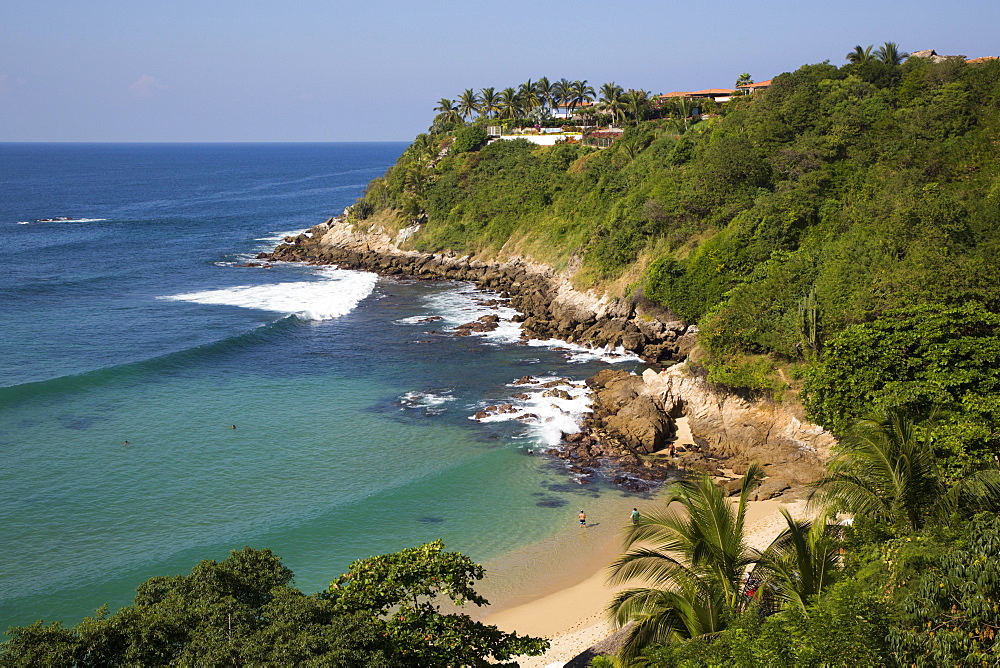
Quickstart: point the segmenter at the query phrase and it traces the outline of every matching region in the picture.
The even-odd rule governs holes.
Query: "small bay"
[[[574,521],[578,506],[621,495],[616,489],[577,484],[561,465],[537,454],[574,409],[538,403],[539,425],[512,420],[476,422],[468,418],[487,405],[508,402],[519,389],[510,384],[521,376],[582,379],[605,366],[587,355],[572,357],[549,346],[519,346],[511,336],[455,338],[447,330],[483,311],[470,285],[379,279],[367,273],[282,264],[269,268],[240,266],[284,237],[323,221],[352,203],[369,180],[384,173],[406,145],[394,144],[131,145],[0,145],[0,245],[8,258],[0,286],[0,359],[4,359],[0,381],[0,519],[5,533],[0,572],[0,625],[23,625],[41,619],[74,623],[106,602],[113,608],[129,603],[136,586],[150,576],[186,573],[200,559],[222,559],[244,545],[274,550],[297,575],[296,584],[307,593],[323,588],[355,559],[439,539],[479,560],[492,559],[548,537]]]

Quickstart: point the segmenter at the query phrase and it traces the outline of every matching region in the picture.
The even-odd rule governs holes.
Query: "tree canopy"
[[[291,585],[293,575],[270,550],[235,549],[224,562],[202,561],[187,576],[153,577],[139,586],[133,603],[110,615],[106,607],[69,629],[58,622],[8,628],[9,640],[0,646],[0,665],[22,666],[191,665],[309,665],[395,667],[410,666],[490,665],[491,660],[504,661],[517,654],[539,654],[547,647],[547,641],[505,633],[460,614],[440,613],[434,598],[442,593],[456,604],[488,602],[474,591],[471,583],[483,577],[483,568],[437,541],[398,553],[358,560],[324,592],[307,596]]]

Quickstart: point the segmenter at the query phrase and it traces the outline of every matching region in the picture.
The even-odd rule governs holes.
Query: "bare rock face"
[[[725,457],[736,471],[744,470],[749,463],[759,461],[765,465],[765,474],[771,478],[782,480],[789,486],[801,485],[819,478],[835,440],[833,435],[816,425],[803,423],[782,406],[768,402],[750,402],[735,395],[715,393],[709,389],[703,379],[688,375],[678,366],[658,373],[649,368],[643,373],[644,392],[652,396],[665,413],[676,416],[685,415],[695,439],[703,448],[718,456]]]
[[[566,455],[587,469],[596,457],[609,458],[644,474],[658,465],[641,455],[661,448],[674,431],[673,417],[687,416],[698,450],[681,453],[681,466],[716,471],[722,458],[738,474],[754,461],[764,462],[766,475],[774,482],[757,494],[779,493],[785,484],[793,487],[818,478],[835,439],[817,426],[803,423],[782,406],[763,402],[748,402],[735,395],[712,392],[701,379],[685,375],[678,365],[660,373],[649,368],[641,377],[607,369],[588,381],[595,398],[595,413],[591,427],[598,442],[579,442]],[[661,366],[682,361],[697,343],[697,328],[679,321],[675,315],[637,295],[616,299],[573,289],[568,273],[518,258],[485,262],[449,253],[429,254],[401,249],[386,231],[376,225],[358,231],[343,217],[331,219],[281,245],[260,259],[298,261],[365,269],[385,275],[407,275],[422,279],[465,279],[510,298],[510,305],[519,311],[524,336],[561,339],[598,345],[621,346],[639,353],[649,362]],[[458,334],[487,331],[498,323],[483,319],[459,328]]]
[[[589,387],[595,392],[598,403],[609,412],[617,412],[624,406],[635,399],[644,389],[643,379],[624,371],[609,369],[605,369],[586,381]]]
[[[647,454],[662,449],[675,431],[674,421],[659,408],[651,396],[643,394],[637,396],[622,406],[616,414],[608,417],[604,422],[606,429],[616,434],[632,450],[643,454]]]

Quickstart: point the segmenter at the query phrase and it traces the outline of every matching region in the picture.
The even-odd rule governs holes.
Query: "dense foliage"
[[[921,429],[895,410],[881,418],[853,422],[823,478],[816,482],[813,499],[825,510],[812,523],[796,522],[783,510],[789,528],[761,554],[744,547],[742,523],[732,521],[736,507],[706,513],[707,504],[680,497],[689,514],[681,523],[666,515],[664,523],[655,514],[629,531],[630,550],[612,567],[615,572],[648,579],[650,588],[622,592],[608,612],[618,625],[635,622],[619,657],[659,666],[942,665],[996,665],[1000,622],[1000,527],[1000,471],[995,465],[950,482],[941,474],[929,430]],[[706,478],[704,487],[686,484],[705,500],[722,497]],[[854,516],[851,524],[829,522],[828,513],[839,510]],[[740,582],[744,568],[747,572],[746,586],[739,591],[726,584]],[[692,584],[700,596],[683,596]],[[645,546],[633,546],[635,537],[646,540]],[[693,580],[686,576],[693,568],[699,573]]]
[[[748,498],[763,477],[763,468],[754,464],[742,479],[738,504],[734,507],[726,500],[724,492],[707,475],[693,481],[679,481],[669,487],[660,509],[647,514],[627,530],[626,552],[611,565],[609,579],[613,584],[630,583],[634,585],[617,593],[608,609],[617,628],[630,625],[621,654],[631,658],[651,643],[716,634],[726,628],[732,613],[743,603],[743,571],[756,560],[754,553],[747,547],[743,530]],[[638,582],[652,586],[633,586]],[[676,501],[682,510],[671,506]]]
[[[1000,631],[1000,519],[984,515],[950,529],[903,537],[861,550],[847,567],[852,573],[806,610],[792,609],[764,618],[753,609],[737,618],[728,628],[712,638],[698,638],[650,648],[644,655],[652,665],[668,667],[725,666],[752,668],[817,665],[886,665],[890,666],[997,665],[997,635]]]
[[[683,98],[653,121],[637,115],[622,137],[603,151],[574,143],[545,147],[519,141],[500,141],[470,152],[465,130],[424,134],[386,175],[372,183],[362,203],[389,225],[423,224],[407,242],[417,249],[491,255],[521,254],[562,267],[578,267],[575,280],[582,285],[628,286],[700,326],[704,365],[711,382],[781,396],[790,382],[807,375],[810,417],[837,431],[868,409],[901,406],[926,416],[938,408],[938,446],[954,456],[953,472],[989,460],[1000,451],[1000,395],[989,370],[996,367],[997,331],[993,321],[1000,307],[1000,150],[1000,60],[971,63],[958,59],[909,58],[890,42],[877,49],[856,47],[845,66],[818,63],[776,76],[768,89],[717,106],[710,115],[693,117]],[[598,107],[617,114],[610,85]],[[447,150],[461,139],[461,150]]]
[[[1000,315],[988,310],[978,301],[950,307],[932,303],[889,311],[869,322],[848,327],[826,345],[823,364],[812,373],[806,384],[807,405],[816,418],[839,429],[843,428],[851,417],[872,410],[897,409],[916,415],[930,415],[938,411],[935,429],[938,447],[951,455],[949,465],[957,475],[982,462],[991,462],[998,449],[996,429],[1000,422],[1000,379],[996,371],[1000,366]]]
[[[0,645],[0,666],[236,665],[410,666],[489,665],[489,658],[503,660],[520,653],[538,654],[548,645],[546,641],[506,633],[474,621],[466,615],[439,613],[434,597],[443,593],[459,606],[467,601],[482,605],[487,602],[472,589],[472,581],[482,577],[483,569],[461,554],[445,552],[440,541],[392,554],[357,561],[331,585],[330,591],[308,596],[291,586],[293,574],[269,550],[235,549],[224,562],[201,561],[188,576],[154,577],[139,586],[133,604],[111,614],[104,608],[71,629],[56,623],[8,628],[10,640]]]
[[[333,582],[324,598],[331,600],[338,611],[352,616],[359,614],[375,620],[383,634],[394,648],[394,655],[404,660],[407,665],[440,666],[488,665],[487,656],[503,662],[518,654],[541,654],[549,646],[546,640],[507,633],[473,620],[468,615],[440,612],[436,597],[444,595],[455,605],[464,605],[469,602],[482,606],[489,602],[473,590],[473,581],[483,578],[484,568],[458,552],[444,552],[441,540],[394,553],[355,561],[348,572]]]

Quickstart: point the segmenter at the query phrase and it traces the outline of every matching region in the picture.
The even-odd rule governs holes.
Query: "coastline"
[[[474,618],[509,632],[545,637],[550,640],[550,648],[543,656],[521,657],[517,661],[522,668],[542,668],[566,663],[611,636],[616,631],[606,619],[605,608],[619,587],[610,587],[606,580],[608,565],[623,552],[622,530],[627,524],[631,506],[641,511],[662,501],[662,488],[644,498],[628,494],[608,499],[596,509],[608,519],[585,529],[570,525],[548,540],[520,548],[486,563],[486,576],[478,589],[492,602],[486,609],[471,611]],[[785,505],[795,518],[809,515],[805,502],[787,497],[748,502],[746,522],[747,543],[751,547],[762,551],[786,526],[778,509]],[[679,418],[673,445],[688,446],[695,442],[686,418]],[[566,511],[567,522],[571,522],[573,509]],[[593,511],[588,511],[588,521],[596,517]]]
[[[620,522],[599,533],[593,532],[597,539],[588,542],[589,552],[585,555],[562,555],[576,570],[569,574],[551,569],[560,562],[544,552],[558,549],[557,541],[549,541],[522,549],[487,564],[487,577],[484,581],[483,592],[489,588],[491,567],[498,569],[493,578],[504,578],[519,560],[522,571],[531,570],[533,580],[545,580],[546,575],[551,578],[546,584],[532,592],[512,596],[489,608],[476,618],[506,631],[545,637],[550,640],[550,649],[539,657],[518,657],[521,668],[539,668],[563,665],[612,635],[615,630],[607,620],[604,610],[617,590],[606,583],[607,566],[621,553],[621,532],[624,522]],[[778,508],[784,506],[797,518],[808,515],[805,501],[781,498],[748,502],[746,521],[747,542],[750,547],[763,550],[786,526]],[[659,496],[637,504],[640,510],[659,501]],[[592,531],[590,527],[576,531]]]
[[[344,218],[331,220],[283,243],[260,259],[328,264],[414,278],[472,281],[478,289],[496,291],[518,310],[523,338],[554,339],[594,346],[620,346],[655,366],[674,367],[620,377],[602,372],[586,382],[595,395],[595,418],[584,433],[564,435],[564,450],[556,454],[584,472],[597,465],[602,456],[652,472],[657,463],[644,457],[672,455],[671,441],[678,451],[671,466],[708,472],[729,488],[753,461],[765,461],[765,483],[752,497],[745,522],[749,546],[762,550],[785,526],[777,507],[791,504],[793,516],[805,515],[805,504],[787,493],[816,478],[833,439],[831,435],[786,407],[742,397],[708,385],[705,379],[676,366],[696,346],[697,332],[637,295],[615,299],[573,291],[567,276],[519,258],[490,262],[448,254],[436,255],[403,250],[374,224],[368,231],[354,231]],[[463,610],[466,614],[506,631],[549,638],[551,646],[544,656],[519,658],[521,666],[561,666],[613,634],[604,612],[614,593],[605,583],[607,566],[622,552],[621,533],[632,507],[650,506],[662,495],[660,486],[606,493],[603,499],[582,484],[579,507],[564,507],[557,516],[567,526],[546,540],[514,550],[486,563],[486,577],[476,589],[493,604],[484,610]],[[582,507],[589,520],[586,529],[576,526],[576,514]],[[603,450],[608,443],[618,450]]]

